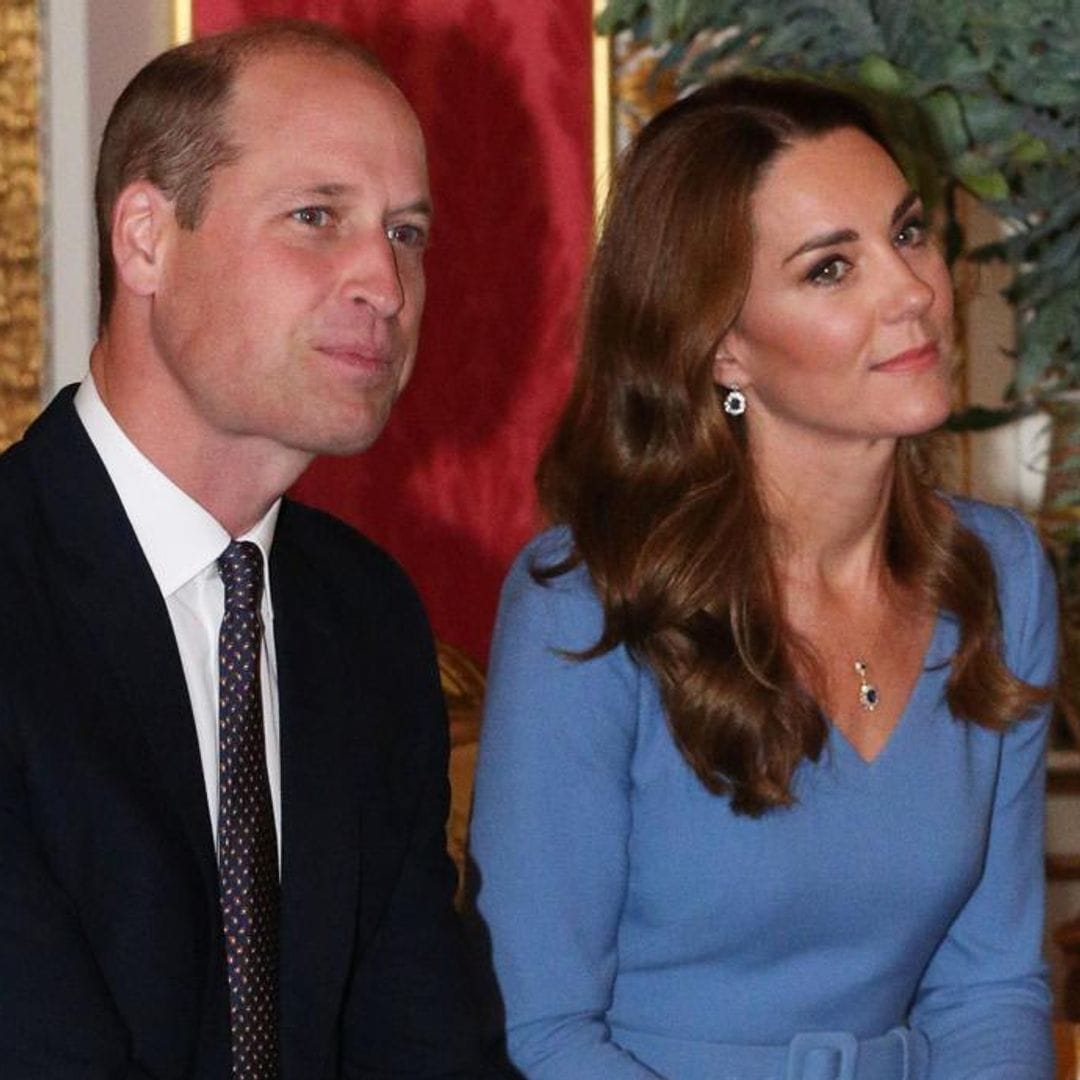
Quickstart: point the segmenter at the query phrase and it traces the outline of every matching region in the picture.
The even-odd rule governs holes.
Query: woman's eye
[[[427,240],[427,231],[416,225],[408,224],[391,225],[387,230],[387,236],[393,243],[410,248],[425,248]]]
[[[309,206],[294,210],[290,215],[293,219],[301,224],[318,228],[324,227],[331,223],[332,218],[329,210],[324,207]]]
[[[807,273],[807,280],[816,285],[830,285],[840,282],[847,274],[851,268],[850,262],[846,259],[839,256],[834,256],[818,263]]]
[[[925,242],[928,237],[928,228],[924,219],[920,216],[916,216],[907,220],[901,227],[896,236],[896,244],[903,246],[918,246]]]

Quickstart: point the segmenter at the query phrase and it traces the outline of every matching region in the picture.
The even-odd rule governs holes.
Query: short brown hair
[[[223,116],[238,74],[251,59],[272,53],[305,52],[343,57],[386,76],[376,57],[345,34],[328,25],[306,20],[277,19],[264,21],[172,48],[147,63],[124,89],[113,108],[102,139],[95,184],[95,196],[99,257],[99,325],[105,326],[115,294],[115,268],[111,247],[111,218],[118,195],[129,183],[146,178],[174,202],[177,221],[183,228],[196,229],[205,208],[205,198],[214,168],[234,160],[238,150],[230,142]]]

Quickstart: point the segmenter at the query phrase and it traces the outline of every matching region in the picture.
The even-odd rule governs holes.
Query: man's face
[[[423,255],[430,225],[430,204],[423,140],[417,121],[399,92],[380,76],[343,57],[281,53],[254,60],[239,73],[226,114],[227,130],[239,156],[214,172],[200,225],[186,231],[168,219],[160,279],[154,292],[151,325],[154,347],[208,453],[229,445],[267,443],[305,454],[358,452],[373,443],[413,368],[424,295]]]

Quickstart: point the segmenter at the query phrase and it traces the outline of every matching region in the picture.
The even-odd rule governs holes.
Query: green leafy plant
[[[963,237],[956,214],[956,192],[964,188],[1003,221],[1002,239],[963,254],[974,261],[1002,260],[1012,268],[1012,282],[1004,294],[1016,313],[1015,371],[1001,408],[971,410],[956,417],[956,427],[983,428],[1013,419],[1080,387],[1080,0],[611,0],[596,22],[600,33],[628,32],[663,49],[663,63],[678,66],[683,82],[695,83],[736,67],[796,70],[860,85],[906,119],[903,126],[921,136],[923,154],[929,154],[942,178],[951,258],[963,252]]]

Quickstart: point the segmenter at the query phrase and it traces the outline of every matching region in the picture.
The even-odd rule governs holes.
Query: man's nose
[[[372,231],[357,237],[350,243],[345,253],[342,290],[346,299],[355,304],[366,304],[381,318],[392,318],[401,310],[406,300],[394,246],[385,233]]]

